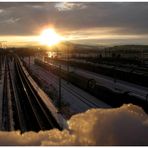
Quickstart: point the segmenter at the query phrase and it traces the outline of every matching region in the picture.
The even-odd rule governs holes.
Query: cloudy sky
[[[36,36],[38,36],[43,29],[53,27],[60,35],[64,36],[67,40],[71,40],[75,42],[91,44],[98,44],[102,45],[107,44],[147,44],[148,38],[148,3],[128,3],[124,2],[102,3],[97,2],[89,3],[57,3],[53,2],[45,3],[39,2],[41,3],[14,3],[7,2],[3,3],[0,3],[0,40],[6,40],[11,42],[16,41],[22,42],[23,41],[34,41]]]

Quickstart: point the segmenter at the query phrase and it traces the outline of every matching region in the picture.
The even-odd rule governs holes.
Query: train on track
[[[52,71],[55,74],[66,80],[79,87],[87,91],[91,91],[95,86],[96,85],[96,81],[93,79],[87,78],[81,75],[79,75],[73,72],[68,72],[64,70],[59,68],[58,66],[47,64],[49,63],[45,63],[37,59],[35,59],[34,63],[43,67],[48,70]]]
[[[50,71],[56,75],[61,75],[61,78],[66,79],[64,80],[68,81],[73,84],[84,90],[85,90],[89,93],[96,97],[105,102],[113,107],[117,107],[123,104],[124,103],[131,103],[142,106],[148,113],[147,105],[147,101],[148,103],[147,97],[145,97],[145,100],[138,98],[135,96],[133,96],[125,92],[114,92],[108,88],[101,86],[95,82],[95,80],[88,78],[85,77],[81,75],[81,76],[73,72],[68,72],[62,69],[61,68],[61,71],[59,67],[52,64],[47,63],[42,61],[38,59],[35,59],[35,64],[40,66],[44,68],[49,71]]]
[[[96,64],[88,62],[86,62],[70,61],[69,59],[68,64],[71,66],[76,67],[87,70],[100,74],[105,75],[111,77],[115,79],[118,79],[129,82],[146,87],[148,87],[148,68],[140,68],[132,65],[125,67],[118,65],[112,65],[100,64]],[[57,60],[57,62],[60,62],[64,64],[67,64],[67,61],[65,60]],[[48,62],[49,60],[50,59],[46,57],[45,60],[46,61]]]

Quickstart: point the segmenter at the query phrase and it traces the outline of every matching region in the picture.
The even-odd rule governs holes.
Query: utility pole
[[[30,68],[30,54],[29,56],[29,70]]]
[[[60,112],[61,110],[61,64],[59,64],[59,97],[58,106]]]
[[[141,59],[143,65],[144,62],[144,49],[142,49],[141,52]]]
[[[69,74],[69,48],[67,46],[67,71]]]
[[[59,61],[59,81],[58,79],[59,83],[59,87],[58,90],[59,88],[58,93],[58,108],[60,113],[61,109],[61,84],[62,86],[61,81],[61,63]],[[59,55],[57,46],[56,48],[57,56]]]

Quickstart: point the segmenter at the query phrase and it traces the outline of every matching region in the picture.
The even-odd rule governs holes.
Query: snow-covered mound
[[[60,131],[55,129],[48,131],[40,131],[39,133],[31,132],[27,132],[23,134],[19,132],[0,132],[0,145],[148,145],[148,116],[144,113],[142,109],[136,106],[130,104],[128,105],[123,105],[122,107],[114,109],[93,109],[86,111],[88,112],[78,114],[73,116],[68,122],[69,128],[68,130]]]

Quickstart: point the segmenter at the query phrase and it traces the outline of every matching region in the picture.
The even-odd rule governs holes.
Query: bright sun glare
[[[59,34],[58,35],[54,29],[50,28],[51,29],[47,29],[43,30],[40,36],[40,43],[45,45],[50,46],[57,44],[63,40],[63,36],[62,38]]]

